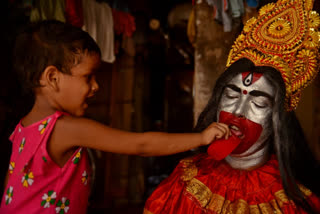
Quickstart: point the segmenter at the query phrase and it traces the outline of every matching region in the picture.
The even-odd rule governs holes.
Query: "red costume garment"
[[[210,214],[239,213],[253,214],[278,213],[291,214],[300,212],[307,213],[296,207],[292,201],[287,198],[282,185],[278,163],[274,155],[268,162],[259,168],[249,171],[233,169],[224,161],[216,161],[211,157],[206,154],[201,154],[194,157],[182,160],[180,162],[174,171],[167,179],[163,181],[148,199],[145,206],[144,214],[198,214],[203,213]],[[307,197],[308,201],[313,202],[320,214],[320,199],[309,190],[302,186],[299,187]]]

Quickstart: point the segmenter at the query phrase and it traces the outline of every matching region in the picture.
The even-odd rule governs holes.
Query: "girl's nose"
[[[96,81],[96,79],[94,79],[92,84],[92,88],[91,88],[93,93],[96,93],[99,89],[99,85]]]
[[[91,89],[89,94],[88,97],[93,97],[99,89],[99,86],[95,79],[94,78],[91,82]]]

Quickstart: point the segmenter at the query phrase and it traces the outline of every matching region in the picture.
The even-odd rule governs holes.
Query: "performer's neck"
[[[263,165],[268,161],[270,156],[269,153],[268,145],[264,145],[263,147],[259,148],[259,150],[254,152],[246,155],[230,155],[225,158],[225,161],[233,168],[243,170],[252,170],[258,168]]]

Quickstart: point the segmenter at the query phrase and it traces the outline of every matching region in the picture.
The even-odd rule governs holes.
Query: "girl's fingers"
[[[221,123],[217,123],[215,122],[211,124],[206,129],[204,132],[205,138],[204,142],[206,143],[210,143],[215,140],[218,139],[220,139],[224,137],[226,139],[228,139],[230,135],[230,130],[228,126],[228,125]]]
[[[217,126],[214,126],[215,131],[216,129],[216,137],[221,138],[225,135],[226,132],[224,128],[220,126],[216,125]]]
[[[227,133],[226,137],[229,138],[232,134],[228,125],[221,123],[219,123],[227,129]]]
[[[223,131],[223,135],[220,137],[222,138],[224,134],[226,140],[227,139],[228,139],[230,135],[230,130],[228,126],[228,125],[221,123],[216,123],[216,128],[217,128],[222,131]]]

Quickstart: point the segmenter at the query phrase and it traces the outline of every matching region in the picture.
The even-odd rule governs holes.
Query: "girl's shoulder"
[[[75,126],[79,121],[79,119],[74,117],[67,114],[62,114],[56,121],[49,140],[47,144],[47,151],[50,157],[55,163],[61,167],[63,167],[65,163],[69,160],[72,155],[77,147],[77,138],[82,135],[75,130]]]
[[[81,134],[85,134],[83,133],[79,133],[79,131],[89,130],[93,130],[97,128],[98,127],[105,127],[105,125],[91,119],[90,119],[83,117],[78,117],[67,114],[64,114],[57,120],[56,125],[57,129],[61,129],[59,130],[63,132],[67,132],[70,134],[74,133]]]
[[[98,138],[99,136],[104,135],[110,133],[110,128],[105,125],[91,119],[86,118],[82,117],[77,117],[70,115],[63,115],[56,121],[55,127],[53,131],[52,136],[57,138],[61,142],[65,142],[65,145],[73,147],[75,146],[86,147],[91,147],[87,143],[92,141],[92,137]]]
[[[84,129],[89,128],[95,126],[97,122],[94,121],[90,119],[82,117],[78,117],[67,114],[64,114],[60,116],[55,125],[57,130],[63,132],[71,134],[74,133],[78,133],[79,135],[79,129]]]
[[[55,121],[60,117],[63,115],[67,115],[68,114],[60,111],[55,111],[54,113],[44,114],[39,114],[31,112],[21,119],[17,126],[18,126],[21,128],[27,129],[32,128],[35,126],[37,126],[45,121],[50,121],[48,122]]]
[[[41,136],[45,136],[44,133],[50,133],[55,124],[55,123],[60,116],[63,115],[63,112],[58,112],[58,111],[54,113],[49,115],[43,116],[34,117],[33,115],[29,115],[29,114],[22,118],[16,126],[15,129],[10,136],[9,139],[13,142],[15,138],[21,135],[26,136],[24,135]]]
[[[68,114],[64,114],[59,117],[60,118],[56,121],[54,129],[51,134],[51,138],[50,141],[57,146],[61,148],[62,151],[66,151],[74,147],[85,147],[87,146],[80,142],[90,138],[95,131],[97,126],[99,126],[99,123],[90,119],[85,118],[81,117],[76,117]]]

